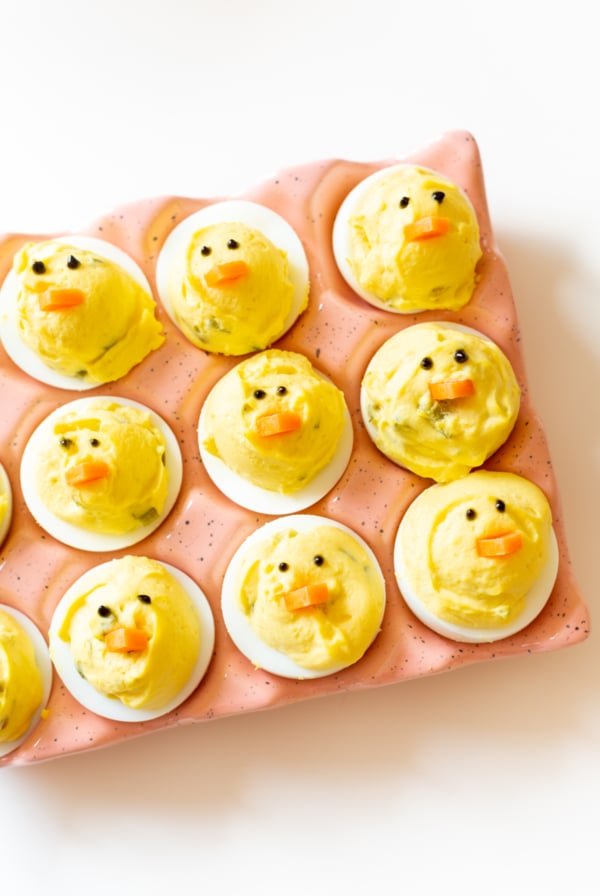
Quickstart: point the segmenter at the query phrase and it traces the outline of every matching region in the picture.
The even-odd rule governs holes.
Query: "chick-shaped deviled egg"
[[[12,607],[0,605],[0,756],[10,752],[19,746],[39,721],[49,696],[52,682],[52,670],[47,645],[40,631],[28,617]]]
[[[207,206],[185,219],[169,235],[159,255],[156,275],[158,292],[168,313],[190,342],[208,352],[236,356],[265,349],[287,331],[307,305],[309,289],[308,264],[301,241],[290,225],[279,215],[266,207],[251,202],[231,200]]]
[[[513,473],[479,470],[453,482],[430,486],[409,506],[401,521],[395,543],[395,574],[404,599],[418,618],[431,629],[451,639],[470,642],[490,642],[511,636],[532,622],[545,606],[555,582],[558,566],[558,549],[553,529],[551,508],[543,491],[531,481]]]
[[[495,342],[472,329],[449,323],[427,322],[408,327],[395,334],[376,351],[364,373],[361,389],[361,410],[367,431],[380,451],[396,463],[421,476],[443,482],[458,478],[484,463],[508,438],[515,424],[520,408],[520,389],[510,361]]]
[[[476,284],[476,266],[482,254],[478,221],[471,202],[459,186],[438,172],[412,165],[398,165],[380,170],[361,181],[347,196],[337,213],[333,234],[333,249],[340,272],[354,291],[371,304],[394,312],[409,313],[427,310],[458,310],[470,300]]]
[[[12,508],[13,504],[12,497],[12,491],[7,473],[2,464],[0,464],[0,546],[1,546],[8,532],[12,518]]]
[[[222,611],[227,630],[237,647],[256,666],[283,677],[303,679],[320,677],[334,673],[358,661],[365,653],[379,632],[385,607],[385,582],[376,557],[364,540],[347,527],[335,521],[312,515],[299,515],[273,520],[251,534],[236,552],[227,569],[222,588]]]
[[[313,366],[305,355],[271,348],[241,361],[219,380],[208,395],[201,412],[199,424],[199,441],[201,456],[207,471],[219,489],[237,503],[251,509],[274,514],[299,510],[317,501],[333,487],[342,475],[350,458],[353,441],[352,423],[343,392]]]
[[[182,460],[177,440],[165,421],[144,405],[122,398],[95,397],[79,399],[58,408],[42,421],[30,438],[23,453],[21,468],[21,484],[27,506],[39,525],[59,540],[74,547],[94,551],[114,550],[138,542],[157,528],[169,513],[178,495],[182,478]]]
[[[83,390],[120,379],[164,342],[163,329],[155,315],[156,307],[144,274],[135,262],[119,248],[107,242],[84,236],[75,236],[68,239],[25,244],[15,255],[12,269],[2,287],[3,312],[0,316],[0,334],[9,356],[28,374],[48,384],[64,389]]]
[[[205,596],[197,584],[179,569],[149,557],[128,555],[94,567],[73,583],[63,596],[53,615],[49,632],[51,658],[58,673],[69,690],[80,703],[100,715],[123,721],[139,721],[163,715],[178,706],[195,690],[208,668],[214,645],[214,620]]]

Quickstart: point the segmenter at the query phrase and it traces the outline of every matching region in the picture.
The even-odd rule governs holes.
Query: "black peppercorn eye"
[[[98,447],[100,444],[100,440],[94,437],[89,440],[89,444],[93,447]]]
[[[313,563],[317,566],[322,566],[324,562],[324,558],[322,555],[318,554],[313,557]]]
[[[230,249],[235,249],[239,248],[239,244],[237,240],[236,240],[232,238],[227,241],[227,247]]]
[[[400,199],[399,203],[399,207],[401,208],[405,208],[409,205],[410,201],[410,199],[408,196],[404,196]]]
[[[278,568],[280,571],[284,572],[288,570],[289,566],[287,562],[283,561],[279,563]]]
[[[465,515],[467,520],[473,520],[477,517],[476,511],[472,508],[468,508]]]
[[[498,499],[495,504],[496,509],[501,513],[505,512],[506,508],[505,502],[503,501],[504,500]]]
[[[443,201],[445,197],[445,193],[442,191],[434,191],[432,194],[432,199],[440,205]]]
[[[46,267],[43,261],[36,260],[32,263],[31,268],[34,273],[38,274],[42,274],[46,272]]]
[[[254,398],[259,399],[257,400],[263,399],[266,395],[266,394],[265,390],[261,389],[255,389],[253,393]]]
[[[211,247],[206,245],[202,245],[201,250],[200,249],[201,255],[206,256],[210,255],[212,251]]]
[[[150,604],[151,602],[151,598],[149,595],[145,594],[138,594],[137,597],[139,601],[146,604]]]
[[[462,349],[458,349],[454,354],[454,360],[460,364],[464,363],[468,360],[468,356],[466,352]]]
[[[99,616],[103,617],[101,618],[106,618],[112,615],[112,611],[108,607],[104,605],[100,605],[97,611]]]
[[[420,365],[423,369],[428,370],[432,368],[433,366],[433,362],[431,358],[427,356],[421,360]]]
[[[79,267],[81,263],[75,256],[71,255],[70,254],[67,260],[67,267],[71,269],[75,269]]]
[[[61,448],[67,449],[71,447],[73,443],[72,440],[66,437],[63,437],[59,440],[59,444]]]
[[[288,390],[285,386],[278,386],[276,392],[279,395],[286,395]]]

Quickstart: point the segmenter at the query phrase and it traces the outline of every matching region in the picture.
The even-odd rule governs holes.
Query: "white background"
[[[0,231],[71,231],[124,202],[165,194],[212,196],[243,191],[283,167],[332,156],[368,161],[404,155],[448,129],[467,128],[480,144],[495,235],[507,261],[521,318],[531,389],[546,428],[562,494],[568,540],[577,577],[593,611],[597,609],[600,348],[600,175],[598,34],[589,0],[542,2],[319,0],[289,3],[272,0],[52,0],[3,0],[0,23]],[[585,644],[553,653],[493,662],[422,680],[161,733],[109,749],[29,767],[0,769],[0,890],[27,894],[171,893],[242,894],[432,893],[598,893],[600,884],[600,680],[596,633]]]

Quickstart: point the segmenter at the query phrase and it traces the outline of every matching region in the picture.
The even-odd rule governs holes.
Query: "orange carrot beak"
[[[40,309],[43,311],[60,311],[79,306],[85,301],[85,295],[82,290],[65,288],[61,289],[51,289],[40,295],[39,300]]]
[[[329,589],[327,583],[314,583],[295,589],[284,594],[284,599],[286,607],[289,611],[294,611],[304,609],[325,603],[329,598]]]
[[[146,648],[149,639],[148,635],[145,631],[138,629],[126,627],[118,627],[108,632],[105,636],[104,642],[107,650],[112,652],[119,653],[140,652]]]
[[[256,420],[255,427],[255,431],[258,436],[262,438],[280,435],[296,431],[300,429],[302,425],[302,417],[297,413],[289,411],[260,416]]]
[[[432,400],[438,401],[449,400],[471,396],[475,394],[475,387],[472,379],[461,379],[459,380],[452,380],[429,383],[429,390]]]
[[[493,536],[477,538],[476,543],[476,547],[478,556],[488,558],[500,558],[505,557],[517,552],[522,547],[522,537],[520,531],[513,530]]]
[[[243,261],[233,261],[226,263],[215,265],[206,272],[205,277],[206,282],[209,287],[220,287],[245,277],[249,271],[249,266]]]
[[[102,461],[91,461],[81,463],[70,467],[66,472],[66,480],[68,485],[76,487],[82,487],[97,481],[108,478],[110,472],[110,468],[108,464]]]
[[[422,241],[445,235],[450,230],[450,222],[447,218],[435,216],[429,216],[418,219],[404,227],[404,233],[405,239],[409,242]]]

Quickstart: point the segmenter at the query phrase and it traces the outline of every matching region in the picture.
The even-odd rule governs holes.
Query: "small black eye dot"
[[[146,604],[150,604],[151,602],[151,598],[149,595],[145,594],[138,594],[137,597],[139,601]]]
[[[112,615],[112,611],[107,607],[104,605],[100,605],[97,611],[99,616],[106,618]]]
[[[232,238],[230,239],[229,239],[227,243],[227,247],[230,249],[235,249],[239,248],[239,242]]]
[[[98,447],[100,444],[100,440],[94,437],[89,440],[89,444],[93,447]]]
[[[476,511],[472,508],[468,508],[465,515],[468,521],[469,520],[473,520],[477,517]]]
[[[259,399],[257,400],[263,399],[266,395],[266,394],[265,390],[261,389],[255,389],[253,393],[254,398]]]
[[[318,554],[313,557],[313,563],[317,566],[322,566],[324,562],[324,559],[322,555]]]
[[[289,566],[287,562],[283,561],[279,563],[278,568],[280,571],[284,572],[288,570]]]
[[[204,245],[203,244],[200,251],[203,256],[207,256],[211,254],[212,250],[210,246]]]
[[[38,274],[42,274],[46,272],[46,267],[43,261],[37,261],[37,260],[32,263],[31,268],[34,273]]]
[[[421,360],[420,365],[423,369],[428,370],[432,368],[433,366],[433,362],[431,358],[427,356]]]
[[[442,191],[434,191],[432,194],[432,199],[440,205],[443,201],[445,197],[445,193]]]
[[[288,390],[285,386],[278,386],[275,392],[279,395],[286,395]]]
[[[81,263],[75,256],[71,255],[70,254],[67,260],[67,267],[71,269],[75,269],[79,267]]]
[[[495,504],[496,509],[501,513],[505,512],[506,508],[505,502],[503,501],[504,500],[498,499]]]
[[[466,352],[462,349],[458,349],[454,354],[454,360],[460,364],[464,363],[468,360],[468,356]]]
[[[66,437],[62,437],[59,441],[59,444],[62,448],[67,449],[73,444],[72,440]]]
[[[409,205],[410,201],[410,199],[408,196],[404,196],[400,199],[399,203],[399,207],[401,208],[405,208]]]

